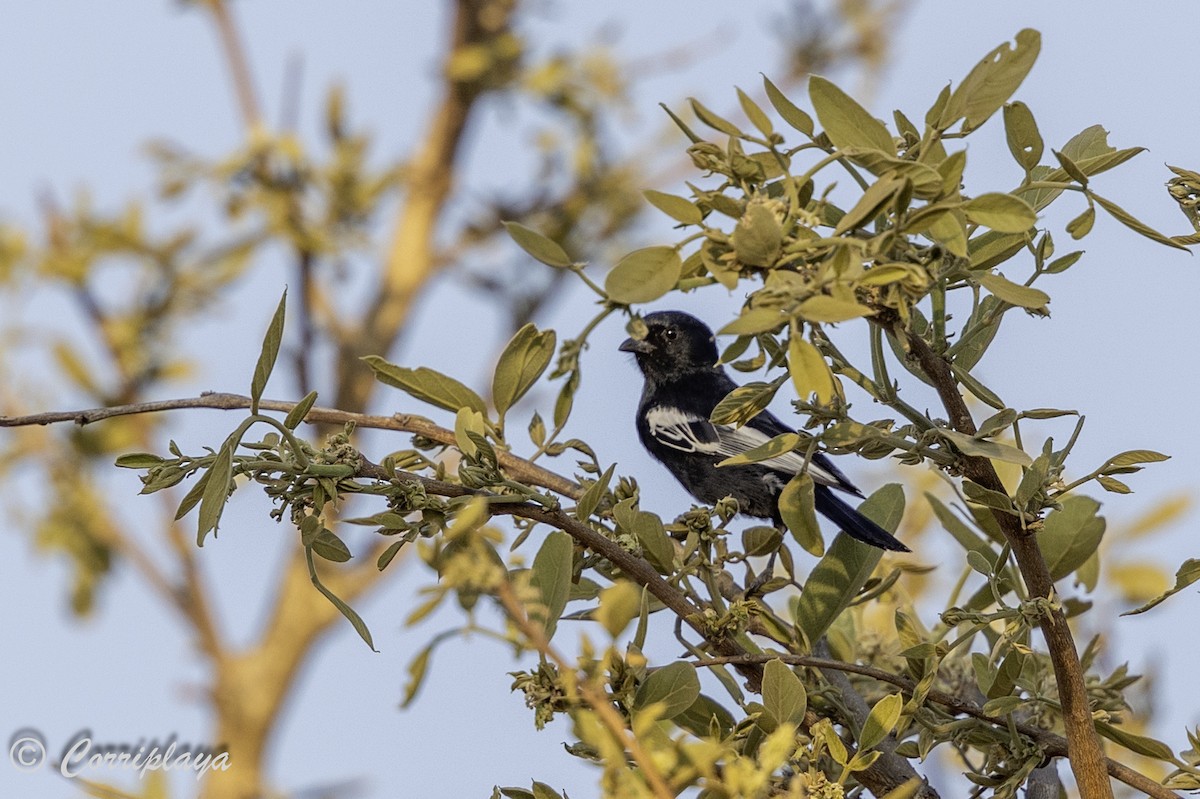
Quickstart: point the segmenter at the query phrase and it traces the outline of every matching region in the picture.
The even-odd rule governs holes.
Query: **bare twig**
[[[206,393],[197,397],[148,402],[76,411],[51,412],[14,417],[0,416],[0,428],[72,422],[81,426],[116,417],[184,409],[209,409],[228,410],[249,409],[251,405],[250,397],[229,393]],[[416,434],[441,444],[452,445],[456,443],[453,431],[444,428],[421,416],[408,414],[383,416],[354,413],[331,408],[313,407],[304,419],[308,424],[339,424],[352,423],[358,427],[388,430]],[[497,451],[499,463],[512,477],[527,484],[542,487],[569,498],[578,499],[583,490],[577,483],[507,452]],[[295,402],[263,400],[259,404],[260,409],[286,413],[295,406]]]
[[[231,14],[224,0],[204,0],[204,4],[213,18],[230,71],[243,120],[248,130],[253,131],[260,127],[262,118],[247,58]]]

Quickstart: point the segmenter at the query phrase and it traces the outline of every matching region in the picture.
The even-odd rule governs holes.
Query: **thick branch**
[[[1084,674],[1066,617],[1060,608],[1051,608],[1042,619],[1040,626],[1048,648],[1058,688],[1069,749],[1069,760],[1083,799],[1109,799],[1113,796],[1111,783],[1106,776],[1105,760],[1093,722],[1086,692]],[[908,334],[907,339],[910,349],[924,373],[932,382],[955,430],[972,436],[977,430],[947,360],[939,355],[919,336]],[[1056,595],[1053,580],[1035,537],[1025,530],[1015,516],[993,509],[993,515],[1011,548],[1030,595],[1034,597],[1052,598]],[[991,490],[1008,494],[990,460],[976,456],[964,456],[961,461],[964,477]]]
[[[340,372],[335,404],[344,409],[363,410],[374,385],[370,374],[356,366],[359,357],[372,354],[387,355],[409,317],[412,303],[436,271],[435,233],[454,183],[457,156],[472,109],[486,88],[488,75],[458,77],[449,69],[450,63],[471,47],[485,53],[509,29],[514,9],[513,0],[456,0],[447,63],[446,89],[426,128],[425,137],[406,167],[406,197],[400,209],[381,281],[361,332],[342,342],[338,360]]]

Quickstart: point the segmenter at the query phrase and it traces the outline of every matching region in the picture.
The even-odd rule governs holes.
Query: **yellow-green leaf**
[[[834,379],[829,367],[816,347],[802,337],[793,333],[789,340],[788,357],[788,368],[798,397],[803,400],[815,393],[819,404],[828,404],[835,395]]]
[[[540,331],[531,323],[527,323],[517,332],[506,346],[498,361],[493,378],[493,401],[501,418],[535,383],[549,365],[555,351],[556,337],[554,330]]]
[[[560,245],[538,232],[516,222],[504,221],[504,226],[514,242],[533,258],[549,266],[560,268],[572,266],[572,261]]]
[[[1016,47],[1006,41],[994,49],[979,62],[950,96],[943,109],[936,127],[944,131],[960,119],[965,119],[964,130],[971,130],[979,127],[1010,98],[1030,71],[1040,51],[1040,33],[1031,29],[1022,29],[1016,36]]]
[[[762,681],[762,693],[765,725],[760,723],[767,732],[771,732],[781,724],[789,723],[798,725],[803,721],[807,707],[807,696],[803,683],[790,667],[777,658],[765,664]]]
[[[819,558],[825,551],[824,541],[815,512],[814,499],[814,484],[810,475],[805,471],[791,478],[780,494],[778,504],[781,517],[789,531],[804,550]]]
[[[441,408],[455,412],[464,407],[486,415],[486,405],[477,393],[457,380],[427,367],[409,368],[393,364],[378,356],[366,356],[361,359],[374,371],[377,380],[387,385],[401,389],[415,398]]]
[[[821,323],[835,323],[870,315],[874,313],[873,309],[852,300],[841,299],[826,295],[816,295],[801,302],[797,310],[799,316],[807,321]]]
[[[682,197],[654,190],[644,190],[643,194],[647,200],[659,210],[682,224],[700,224],[703,220],[703,215],[700,209],[690,201]]]
[[[284,325],[287,293],[285,289],[274,313],[263,340],[259,358],[256,364],[251,386],[251,412],[257,415],[259,402],[275,363],[281,344]]]
[[[738,261],[749,266],[770,267],[777,261],[781,252],[783,234],[781,225],[774,213],[766,205],[756,202],[751,202],[737,223],[731,237],[731,243]]]
[[[794,128],[807,136],[812,137],[814,130],[814,124],[810,115],[795,105],[764,75],[763,78],[765,91],[770,101],[782,119]]]
[[[657,246],[633,251],[620,260],[608,274],[605,283],[605,289],[611,300],[626,305],[650,302],[664,295],[678,283],[682,270],[682,261],[679,254],[673,247]]]
[[[897,154],[895,142],[885,125],[834,84],[823,77],[814,75],[810,78],[809,87],[810,98],[817,116],[830,140],[838,147],[860,147],[882,151],[891,157]]]
[[[1033,309],[1043,309],[1051,299],[1046,293],[1038,289],[1015,283],[999,274],[991,273],[981,273],[975,277],[979,283],[999,299],[1012,305]]]
[[[1000,193],[985,193],[965,202],[962,207],[968,219],[973,223],[985,226],[1002,233],[1022,233],[1037,222],[1037,215],[1033,208],[1024,200],[1012,195]]]

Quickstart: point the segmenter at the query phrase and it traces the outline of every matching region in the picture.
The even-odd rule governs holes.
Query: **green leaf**
[[[1028,173],[1034,166],[1038,165],[1044,152],[1044,144],[1035,120],[1027,105],[1021,102],[1014,102],[1004,107],[1003,117],[1009,149],[1017,163]]]
[[[898,722],[905,703],[903,696],[898,693],[885,696],[874,705],[863,724],[859,737],[859,747],[860,751],[873,748],[883,741],[892,731]]]
[[[1015,283],[1009,280],[1002,275],[994,273],[982,273],[975,276],[976,281],[999,299],[1012,305],[1033,309],[1043,309],[1048,303],[1051,297],[1041,290]]]
[[[590,484],[578,500],[573,514],[580,521],[585,521],[593,514],[606,493],[616,466],[615,462],[600,475],[596,481]]]
[[[393,364],[378,356],[371,355],[362,358],[374,372],[376,379],[385,384],[402,390],[417,399],[455,413],[464,406],[486,416],[486,405],[476,392],[455,379],[425,367],[409,368]]]
[[[393,542],[381,553],[377,560],[377,567],[379,571],[383,571],[392,561],[406,542],[402,539]]]
[[[284,426],[290,430],[294,430],[302,422],[314,405],[318,396],[317,390],[311,391],[289,411],[284,421]]]
[[[1040,33],[1031,29],[1022,29],[1016,36],[1015,49],[1008,41],[995,48],[976,65],[951,95],[943,109],[936,127],[945,131],[959,119],[964,119],[963,131],[972,130],[979,127],[1008,101],[1030,71],[1040,51]]]
[[[820,639],[866,583],[882,555],[881,550],[855,540],[844,533],[839,533],[827,552],[813,569],[795,606],[794,615],[797,626],[810,646]],[[889,532],[894,532],[903,514],[904,506],[904,492],[900,485],[892,483],[884,486],[860,505],[859,511]]]
[[[197,538],[197,545],[202,546],[209,531],[216,531],[232,485],[232,467],[233,443],[232,439],[226,439],[207,472],[203,492],[199,500],[200,504]]]
[[[1187,251],[1187,247],[1166,236],[1137,219],[1116,204],[1094,193],[1090,195],[1094,201],[1125,226],[1145,237],[1162,244],[1179,249]]]
[[[682,224],[699,225],[703,220],[703,214],[699,208],[690,201],[682,197],[654,190],[646,190],[642,193],[648,201],[659,210]]]
[[[670,719],[687,710],[696,700],[700,693],[700,683],[695,667],[687,662],[677,661],[654,671],[638,686],[633,703],[635,709],[643,709],[654,703],[662,703],[665,707],[661,718]]]
[[[493,378],[493,400],[501,420],[506,413],[537,381],[550,363],[555,351],[556,337],[554,330],[539,331],[531,322],[519,329],[507,345],[499,358]]]
[[[963,215],[955,211],[946,211],[935,216],[930,222],[927,235],[953,254],[960,257],[968,257],[968,246]]]
[[[852,300],[836,298],[828,295],[815,295],[801,302],[797,309],[798,315],[806,321],[821,323],[836,323],[875,314],[875,310]]]
[[[557,623],[567,603],[573,575],[573,539],[566,532],[554,531],[549,533],[536,555],[532,566],[531,585],[539,591],[541,604],[530,604],[529,609],[530,619],[543,627],[547,641],[553,637]]]
[[[656,514],[645,511],[639,511],[633,520],[632,531],[640,544],[647,560],[662,574],[670,574],[673,570],[675,552],[674,547],[660,519]]]
[[[1200,580],[1200,559],[1188,559],[1178,568],[1174,586],[1167,591],[1143,605],[1135,609],[1121,614],[1123,616],[1141,614],[1157,606],[1168,598]]]
[[[122,468],[141,469],[146,469],[157,466],[165,461],[163,457],[148,453],[129,453],[119,456],[115,461],[115,465]]]
[[[859,147],[880,151],[889,156],[895,156],[897,152],[895,142],[885,125],[834,84],[823,77],[812,75],[809,82],[810,100],[827,136],[838,148]]]
[[[762,695],[765,719],[768,723],[763,727],[768,733],[774,731],[780,724],[791,723],[799,726],[803,721],[807,707],[807,697],[805,688],[801,680],[788,665],[776,658],[765,663],[762,681]]]
[[[1114,725],[1100,721],[1095,721],[1096,731],[1104,737],[1137,754],[1158,760],[1170,762],[1176,760],[1172,749],[1164,743],[1150,737],[1134,734]]]
[[[1016,411],[1010,408],[1005,408],[987,419],[980,424],[975,436],[977,438],[987,438],[995,435],[1009,428],[1018,419],[1018,415]]]
[[[738,87],[737,93],[740,104],[747,118],[768,140],[774,132],[772,124],[769,118],[755,102]]]
[[[366,624],[358,613],[321,583],[316,573],[312,549],[307,549],[305,553],[311,581],[320,593],[327,598],[349,622],[372,651],[376,651],[373,645],[372,637]]]
[[[973,437],[953,430],[946,429],[938,431],[951,441],[966,456],[978,456],[1013,463],[1022,466],[1028,466],[1032,464],[1032,458],[1022,450],[1012,446],[984,439]]]
[[[751,308],[744,310],[740,316],[724,326],[718,331],[718,335],[735,335],[742,336],[774,331],[784,324],[788,319],[781,308]]]
[[[310,545],[314,553],[327,560],[334,562],[346,562],[352,558],[352,554],[344,542],[330,530],[326,528],[322,528],[312,541]]]
[[[867,188],[858,201],[838,222],[833,232],[835,236],[841,235],[870,221],[906,186],[906,180],[889,173]]]
[[[436,639],[426,646],[413,658],[408,667],[409,680],[406,685],[401,707],[406,709],[415,698],[427,674],[429,661],[434,648],[440,641]]]
[[[1000,193],[985,193],[965,202],[962,208],[968,219],[972,222],[1002,233],[1023,233],[1037,222],[1037,213],[1025,200],[1012,195]]]
[[[794,450],[801,440],[798,433],[784,433],[774,437],[763,444],[722,460],[716,466],[721,467],[743,465],[773,459]]]
[[[636,250],[623,257],[606,276],[605,291],[613,302],[627,305],[650,302],[662,296],[675,287],[679,280],[682,270],[682,261],[677,251],[672,247],[658,246]]]
[[[751,202],[737,223],[731,237],[731,243],[738,261],[748,266],[770,267],[775,264],[781,254],[783,234],[782,228],[774,213],[766,205],[756,202]]]
[[[542,234],[516,222],[504,220],[503,225],[514,242],[533,258],[546,265],[558,268],[571,267],[573,263],[562,247]]]
[[[825,551],[824,541],[815,512],[814,485],[812,478],[806,471],[792,477],[781,492],[778,501],[780,515],[785,525],[802,548],[814,556],[820,557]]]
[[[1099,503],[1087,496],[1069,496],[1062,500],[1060,508],[1051,512],[1045,519],[1044,528],[1038,535],[1038,541],[1053,580],[1059,580],[1075,571],[1097,550],[1105,531],[1105,519],[1097,515]]]
[[[814,124],[811,116],[791,102],[764,74],[763,78],[764,86],[768,98],[781,118],[792,127],[811,138],[814,132]]]
[[[989,230],[971,238],[968,244],[971,271],[989,270],[1008,260],[1014,255],[1024,249],[1029,237],[1025,234],[1002,233],[994,230]]]
[[[713,112],[694,98],[688,98],[695,114],[700,121],[712,128],[733,138],[745,138],[745,134],[738,128],[727,120]]]
[[[592,617],[598,622],[615,638],[625,629],[633,618],[638,615],[641,603],[642,589],[633,583],[626,580],[621,580],[599,593],[599,603]]]
[[[1111,468],[1127,467],[1137,464],[1159,462],[1169,460],[1170,456],[1150,450],[1138,449],[1123,452],[1108,459],[1101,468],[1101,472]]]
[[[284,325],[287,293],[285,289],[266,332],[251,384],[251,413],[257,414],[260,400],[277,358],[282,340]]]
[[[756,416],[769,405],[782,383],[781,381],[772,382],[752,381],[737,388],[719,402],[710,415],[710,421],[715,424],[728,424],[740,426]]]
[[[1081,214],[1069,222],[1065,228],[1067,232],[1073,239],[1078,240],[1084,237],[1091,231],[1096,217],[1095,210],[1093,205],[1089,205]]]
[[[833,376],[828,365],[815,346],[794,331],[789,339],[788,354],[788,369],[798,396],[801,400],[806,400],[814,393],[819,404],[828,404],[836,394]]]

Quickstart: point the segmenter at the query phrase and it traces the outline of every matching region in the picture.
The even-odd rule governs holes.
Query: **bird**
[[[862,499],[863,494],[822,452],[813,453],[806,466],[803,454],[792,452],[754,464],[718,466],[721,461],[754,448],[779,435],[794,431],[765,409],[740,427],[710,422],[710,416],[717,404],[738,386],[718,363],[718,352],[713,331],[695,316],[679,311],[661,311],[644,315],[645,337],[625,339],[618,349],[633,354],[645,381],[637,411],[636,428],[643,446],[699,501],[710,506],[729,496],[737,501],[740,513],[770,520],[780,530],[786,529],[778,507],[778,498],[788,480],[806,468],[814,483],[815,509],[855,539],[880,549],[904,552],[911,551],[903,543],[838,496],[836,490]]]

